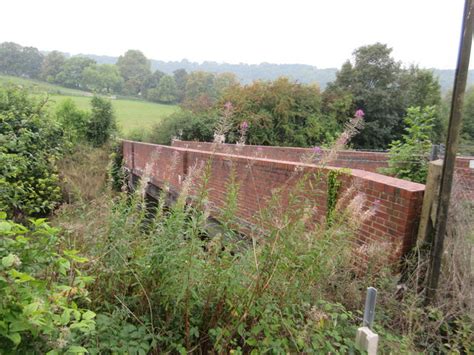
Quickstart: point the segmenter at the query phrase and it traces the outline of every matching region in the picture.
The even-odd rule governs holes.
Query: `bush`
[[[340,122],[331,114],[321,113],[321,96],[318,86],[305,85],[291,82],[285,78],[281,78],[273,82],[256,82],[245,87],[234,85],[230,86],[225,90],[221,100],[213,105],[203,104],[204,108],[185,110],[170,116],[161,122],[154,130],[148,140],[154,143],[169,144],[174,136],[184,140],[213,141],[217,123],[223,110],[231,112],[229,126],[225,133],[225,142],[236,143],[242,138],[242,125],[245,125],[246,140],[250,144],[296,146],[305,147],[330,143],[337,135],[346,119],[338,118]],[[195,99],[195,103],[201,102]]]
[[[428,171],[429,154],[432,144],[430,138],[434,124],[436,113],[434,105],[422,108],[418,107],[410,107],[407,111],[407,115],[404,120],[406,125],[405,132],[401,140],[397,140],[391,143],[388,162],[389,167],[381,170],[385,173],[406,180],[425,184]]]
[[[97,96],[94,96],[91,101],[92,110],[86,133],[87,140],[95,147],[99,147],[106,143],[116,129],[115,117],[113,112],[112,105],[110,101]]]
[[[0,89],[0,210],[5,211],[11,216],[20,219],[25,215],[30,216],[44,215],[50,212],[59,202],[61,197],[56,166],[56,160],[61,154],[63,144],[62,131],[59,125],[46,114],[44,107],[47,100],[37,101],[27,96],[26,92],[13,88]]]
[[[186,110],[182,110],[165,118],[157,125],[153,128],[151,134],[145,139],[153,143],[162,144],[170,144],[173,138],[178,138],[184,140],[213,141],[215,127],[218,120],[218,116],[216,112],[212,111],[198,114]]]
[[[62,126],[64,130],[67,141],[73,144],[80,142],[85,140],[88,127],[90,119],[89,113],[85,111],[79,110],[76,105],[72,99],[66,99],[57,107],[56,112],[56,117],[58,121]]]
[[[72,341],[75,333],[87,334],[95,328],[95,312],[79,307],[87,300],[88,293],[84,286],[93,279],[77,270],[76,266],[87,261],[74,250],[59,250],[61,240],[56,229],[52,228],[42,220],[32,220],[30,229],[5,219],[7,214],[1,213],[0,221],[0,352],[4,354],[21,353],[45,353],[55,349],[55,353],[68,351],[78,353],[86,350]]]
[[[306,85],[292,82],[285,78],[280,78],[272,82],[258,82],[245,86],[233,86],[226,91],[217,107],[222,107],[224,103],[231,102],[233,109],[233,128],[229,133],[226,141],[233,143],[239,140],[239,127],[242,122],[247,122],[249,126],[247,137],[248,144],[291,146],[307,147],[330,142],[337,134],[341,127],[331,115],[324,115],[321,111],[321,96],[319,88],[315,85]]]

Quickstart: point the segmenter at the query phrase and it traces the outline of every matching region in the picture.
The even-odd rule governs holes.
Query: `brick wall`
[[[286,161],[297,162],[306,161],[309,156],[312,156],[314,162],[318,162],[328,152],[323,150],[321,154],[315,155],[312,149],[308,148],[283,147],[271,146],[260,146],[252,145],[238,146],[234,144],[221,144],[217,145],[212,143],[202,142],[173,140],[172,146],[199,150],[220,152],[232,154]],[[367,171],[376,172],[378,168],[387,167],[387,161],[388,157],[387,153],[367,152],[344,150],[339,152],[334,159],[325,162],[325,165],[336,167],[344,167],[363,170]]]
[[[304,161],[309,155],[314,156],[312,149],[306,148],[263,146],[245,145],[247,146],[237,146],[233,144],[223,144],[217,145],[213,143],[175,140],[172,144],[173,146],[200,150],[222,152],[226,153],[279,160],[298,162]],[[338,167],[344,167],[373,172],[378,172],[379,168],[387,167],[388,154],[381,152],[368,152],[348,150],[344,150],[339,152],[333,160],[325,161],[324,165]],[[467,200],[474,201],[474,169],[469,167],[469,163],[474,157],[468,157],[458,156],[456,162],[456,173],[458,184],[463,191],[463,195]],[[318,157],[324,156],[328,152],[324,151],[314,158],[313,162],[319,162]]]
[[[295,162],[242,154],[246,147],[240,152],[233,148],[224,147],[221,153],[207,145],[192,145],[193,149],[181,144],[170,147],[127,141],[123,141],[123,148],[125,165],[136,175],[144,177],[148,176],[154,185],[162,186],[166,181],[174,191],[179,192],[183,185],[184,178],[194,166],[203,166],[209,163],[211,174],[209,182],[209,199],[215,214],[226,205],[225,194],[231,170],[235,171],[240,188],[238,198],[238,208],[236,215],[243,225],[254,225],[259,223],[259,212],[267,208],[274,193],[278,190],[282,190],[283,202],[287,197],[287,193],[304,173],[317,173],[318,177],[306,191],[304,195],[314,201],[320,219],[326,215],[327,203],[327,174],[333,168]],[[375,216],[362,225],[357,239],[360,244],[370,241],[385,241],[391,243],[393,250],[393,256],[399,256],[409,250],[415,241],[418,222],[422,204],[424,185],[393,178],[367,171],[354,169],[339,177],[342,184],[341,192],[354,184],[365,194],[370,204],[377,202],[378,208]],[[280,149],[282,158],[286,149]]]

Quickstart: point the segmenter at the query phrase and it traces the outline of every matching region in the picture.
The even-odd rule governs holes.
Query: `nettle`
[[[26,92],[15,88],[0,89],[0,210],[6,211],[10,215],[20,220],[23,216],[39,216],[47,214],[59,203],[61,196],[55,162],[61,153],[62,145],[62,131],[59,125],[49,118],[44,109],[47,100],[37,101],[27,96]]]
[[[77,266],[88,261],[73,250],[59,251],[60,240],[57,229],[50,227],[43,219],[31,220],[31,228],[6,220],[6,215],[3,211],[0,216],[0,353],[4,354],[29,352],[55,354],[64,352],[75,353],[86,352],[84,348],[73,342],[77,333],[88,334],[95,330],[95,313],[82,307],[88,300],[87,284],[92,281],[92,277],[86,276],[79,271]]]

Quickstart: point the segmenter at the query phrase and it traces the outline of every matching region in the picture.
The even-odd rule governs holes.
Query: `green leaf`
[[[15,258],[15,256],[14,255],[10,253],[8,256],[2,258],[2,265],[7,268],[11,267],[13,265]]]
[[[11,231],[12,227],[10,223],[9,222],[1,221],[0,224],[0,233],[7,233]]]
[[[88,261],[88,259],[87,258],[78,256],[78,251],[76,250],[66,250],[65,249],[64,254],[72,260],[79,263],[83,263]]]
[[[96,315],[95,313],[89,310],[87,311],[82,315],[82,319],[85,320],[89,320],[93,319]]]
[[[18,333],[14,333],[12,334],[8,334],[7,336],[15,345],[16,346],[20,344],[21,340],[21,335]]]
[[[61,323],[62,325],[66,325],[70,322],[70,318],[71,310],[69,309],[65,309],[62,314],[60,318]]]
[[[11,332],[19,332],[24,331],[30,329],[30,324],[27,322],[23,320],[17,320],[10,323],[9,330]]]
[[[23,309],[23,313],[28,316],[34,313],[39,309],[40,305],[40,303],[38,302],[33,302],[33,303],[26,305]]]
[[[67,352],[70,353],[78,354],[89,353],[87,349],[83,347],[79,346],[72,346],[70,347],[69,347]]]
[[[11,271],[10,269],[10,274],[12,277],[18,279],[14,281],[17,283],[21,283],[35,280],[35,278],[25,273],[19,272],[17,270],[13,269]]]

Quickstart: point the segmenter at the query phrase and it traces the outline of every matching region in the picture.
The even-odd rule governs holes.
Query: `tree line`
[[[0,43],[0,73],[38,79],[72,88],[110,94],[120,94],[162,103],[180,103],[185,110],[167,120],[158,128],[162,131],[153,140],[161,143],[168,142],[175,136],[205,140],[210,139],[222,107],[227,102],[233,103],[234,131],[229,133],[228,141],[232,142],[237,135],[242,121],[250,123],[248,140],[254,144],[308,146],[325,143],[341,131],[348,118],[359,108],[365,112],[365,127],[353,141],[353,147],[360,148],[387,149],[392,141],[400,139],[406,128],[404,118],[409,107],[424,107],[433,106],[435,110],[431,140],[437,143],[444,141],[443,133],[447,120],[449,93],[442,99],[439,80],[432,70],[411,66],[407,67],[392,57],[392,48],[380,43],[360,47],[353,52],[353,56],[336,72],[335,80],[329,83],[323,92],[317,84],[304,84],[283,78],[273,81],[257,81],[243,86],[234,74],[197,71],[189,73],[184,69],[177,69],[170,75],[158,70],[152,71],[150,61],[139,50],[129,50],[117,59],[116,64],[99,64],[91,58],[77,56],[68,58],[56,50],[44,55],[34,47],[23,47],[13,42]],[[465,142],[472,142],[473,136],[471,125],[474,118],[467,114],[463,132]],[[472,112],[470,103],[466,112]]]
[[[306,147],[329,143],[343,131],[345,125],[357,110],[364,111],[364,127],[351,143],[354,148],[377,149],[387,149],[393,141],[400,139],[407,128],[404,119],[410,107],[434,107],[433,127],[430,132],[430,140],[437,143],[443,141],[447,118],[449,95],[443,100],[438,80],[432,71],[414,66],[405,67],[392,56],[392,49],[385,44],[377,43],[356,49],[351,59],[346,62],[337,73],[335,80],[323,91],[316,85],[301,84],[282,77],[274,81],[256,81],[248,85],[230,85],[214,103],[208,104],[202,99],[193,105],[187,105],[188,111],[178,112],[158,126],[149,140],[161,143],[168,143],[174,136],[184,139],[213,140],[212,133],[222,114],[224,105],[229,102],[232,106],[232,127],[226,137],[226,142],[237,142],[239,134],[240,126],[244,121],[249,125],[247,136],[248,142],[252,144],[298,146]]]
[[[171,76],[159,70],[152,71],[150,62],[143,53],[137,50],[129,50],[119,57],[116,64],[99,64],[93,59],[83,56],[67,57],[58,51],[54,51],[44,54],[34,47],[23,47],[17,43],[5,42],[0,45],[0,73],[15,76],[40,80],[72,88],[106,94],[118,94],[139,97],[150,101],[164,103],[190,103],[196,101],[201,95],[206,95],[206,100],[212,102],[225,88],[239,82],[234,74],[228,73],[215,74],[204,72],[197,72],[189,73],[183,69],[177,69]]]

